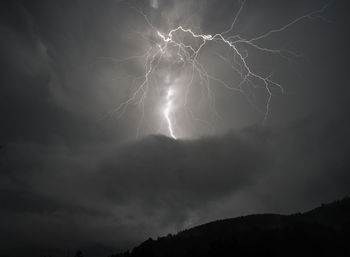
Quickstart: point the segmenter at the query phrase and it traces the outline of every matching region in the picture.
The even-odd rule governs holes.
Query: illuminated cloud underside
[[[144,54],[137,56],[132,56],[114,61],[121,62],[128,61],[134,59],[143,59],[145,72],[142,77],[142,81],[135,89],[130,97],[113,110],[112,114],[117,114],[118,118],[122,116],[131,104],[136,104],[141,107],[142,113],[137,131],[139,135],[141,126],[145,118],[145,104],[148,92],[153,87],[157,87],[157,84],[151,79],[160,69],[164,62],[171,62],[177,65],[182,64],[186,71],[190,70],[190,78],[185,87],[184,98],[182,104],[183,109],[189,112],[193,117],[193,112],[188,104],[188,99],[189,91],[193,85],[195,76],[199,77],[200,82],[195,85],[205,85],[208,98],[213,100],[209,104],[213,113],[218,115],[215,106],[215,95],[210,86],[211,81],[218,83],[228,90],[233,90],[244,95],[248,101],[254,104],[248,91],[252,91],[258,88],[262,88],[267,92],[267,97],[263,114],[263,122],[265,122],[269,114],[271,106],[270,105],[273,91],[277,89],[280,93],[284,93],[284,89],[281,83],[273,79],[273,74],[261,74],[255,71],[247,60],[249,52],[240,50],[239,45],[243,45],[248,46],[258,51],[279,55],[286,58],[295,58],[301,55],[287,49],[278,49],[261,46],[258,41],[268,38],[273,34],[284,31],[302,20],[324,19],[321,15],[327,6],[320,9],[299,17],[282,26],[251,38],[247,39],[238,34],[231,35],[241,14],[244,7],[245,1],[241,1],[240,5],[234,16],[233,21],[227,30],[212,35],[200,33],[195,30],[181,26],[176,27],[167,32],[162,32],[152,24],[147,15],[138,9],[133,8],[144,17],[145,22],[149,27],[157,39],[151,43],[149,48]],[[199,57],[204,47],[210,42],[216,44],[222,44],[231,51],[234,57],[233,62],[223,55],[218,56],[231,68],[233,72],[239,75],[240,81],[232,81],[232,83],[228,83],[223,80],[208,73],[199,59]],[[175,112],[173,105],[174,99],[171,99],[171,91],[169,88],[165,96],[164,116],[163,117],[168,125],[168,135],[175,138],[172,117]],[[152,8],[158,9],[158,1],[152,0],[150,4]],[[185,37],[190,38],[192,43],[181,39]],[[164,99],[159,99],[160,103]]]

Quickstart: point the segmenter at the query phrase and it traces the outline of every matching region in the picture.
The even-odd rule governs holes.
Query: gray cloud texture
[[[280,212],[285,213],[304,210],[325,201],[340,198],[349,193],[349,147],[348,124],[342,125],[342,121],[337,117],[322,123],[316,116],[287,127],[272,129],[253,127],[221,136],[209,137],[191,141],[175,141],[163,136],[150,136],[138,141],[128,143],[111,150],[103,149],[103,155],[94,152],[74,153],[62,148],[50,149],[36,145],[9,145],[2,150],[1,195],[1,220],[2,234],[7,246],[15,248],[36,245],[39,241],[42,246],[61,250],[66,248],[79,246],[83,248],[93,244],[109,247],[122,248],[151,236],[156,236],[170,232],[175,232],[190,226],[212,220],[255,212]]]
[[[349,58],[348,1],[333,1],[324,16],[335,22],[315,21],[298,24],[283,35],[277,35],[265,44],[290,48],[305,54],[305,59],[292,61],[253,53],[250,60],[258,70],[264,71],[273,69],[278,79],[284,82],[286,94],[273,96],[271,114],[265,127],[257,124],[261,117],[242,95],[230,94],[213,84],[217,97],[217,108],[223,119],[216,119],[217,133],[195,139],[173,140],[161,135],[148,135],[154,131],[145,125],[145,137],[134,139],[140,116],[137,106],[132,106],[125,117],[119,120],[107,114],[129,95],[134,77],[143,74],[142,62],[116,63],[107,58],[121,58],[146,51],[150,42],[141,37],[139,31],[147,39],[153,39],[142,17],[129,6],[136,6],[144,10],[159,29],[166,31],[173,26],[185,23],[192,27],[201,26],[205,33],[226,29],[227,24],[232,18],[231,10],[237,8],[237,1],[105,1],[1,1],[0,6],[0,66],[1,70],[0,99],[0,239],[0,256],[26,252],[26,256],[55,253],[66,254],[66,250],[81,248],[91,256],[112,253],[118,249],[132,246],[150,236],[154,237],[208,221],[256,212],[275,212],[286,213],[304,210],[349,194],[349,96],[347,63]],[[321,6],[324,1],[248,1],[236,28],[242,35],[250,37]],[[212,53],[221,50],[212,45],[202,57],[209,69],[222,79],[232,79],[231,71],[218,64]],[[197,123],[191,131],[191,125],[179,117],[194,139],[208,130]],[[194,94],[196,107],[204,117],[211,116],[201,104],[199,91]],[[181,75],[171,70],[174,80],[182,81]],[[150,114],[149,119],[150,127],[159,120]],[[257,99],[264,99],[264,93],[256,91]],[[154,106],[145,106],[151,111]]]

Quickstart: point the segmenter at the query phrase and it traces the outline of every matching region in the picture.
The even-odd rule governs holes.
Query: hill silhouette
[[[348,197],[342,200],[323,205],[308,212],[290,215],[260,214],[216,221],[195,227],[181,232],[175,235],[170,235],[154,240],[150,238],[129,252],[114,255],[110,257],[179,257],[236,256],[263,257],[282,256],[286,257],[293,256],[350,256],[350,198]]]

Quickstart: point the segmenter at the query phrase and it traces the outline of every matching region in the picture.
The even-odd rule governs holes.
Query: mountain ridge
[[[326,204],[306,212],[287,215],[277,214],[255,214],[214,221],[181,231],[175,235],[160,237],[156,240],[150,238],[131,250],[120,254],[112,255],[111,257],[165,257],[199,256],[203,257],[210,256],[292,256],[350,256],[350,247],[347,242],[350,237],[350,196],[341,200]]]

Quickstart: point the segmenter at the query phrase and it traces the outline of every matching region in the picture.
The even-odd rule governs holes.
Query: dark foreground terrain
[[[176,235],[170,235],[153,240],[149,239],[129,252],[114,255],[111,257],[186,257],[202,257],[211,256],[215,257],[226,256],[256,256],[263,257],[282,256],[286,257],[291,256],[331,256],[329,257],[345,256],[350,257],[350,198],[348,197],[343,200],[324,205],[311,211],[302,214],[284,215],[269,214],[253,215],[217,221],[206,224],[181,232]]]

